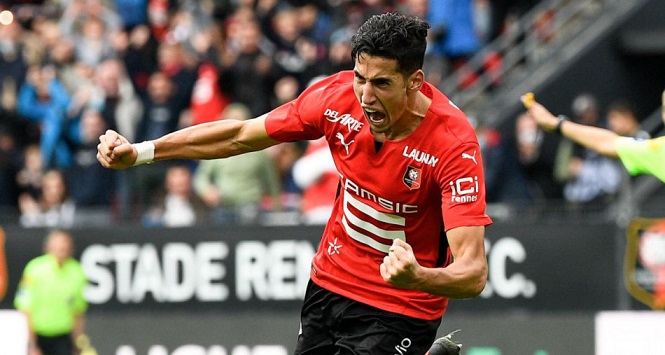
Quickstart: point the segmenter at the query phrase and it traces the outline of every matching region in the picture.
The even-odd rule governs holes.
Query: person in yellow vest
[[[54,230],[48,233],[44,244],[45,254],[35,258],[28,262],[24,270],[14,301],[16,309],[25,313],[27,317],[30,330],[29,355],[70,355],[74,354],[76,338],[84,337],[85,315],[88,305],[84,298],[83,291],[87,281],[80,263],[73,258],[74,241],[71,234],[63,230]]]

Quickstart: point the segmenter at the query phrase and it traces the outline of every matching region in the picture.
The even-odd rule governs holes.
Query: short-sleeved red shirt
[[[459,226],[484,226],[492,223],[485,213],[485,189],[481,155],[475,132],[465,115],[440,92],[426,83],[421,91],[433,100],[424,119],[416,130],[403,140],[386,140],[378,150],[353,89],[353,72],[345,71],[320,81],[309,88],[295,100],[271,111],[266,118],[266,129],[271,137],[279,141],[291,141],[326,137],[341,178],[341,189],[312,265],[311,278],[318,285],[331,291],[387,311],[427,320],[437,319],[445,313],[448,302],[446,298],[418,291],[397,288],[384,281],[380,274],[380,265],[394,239],[399,238],[410,244],[419,263],[426,267],[447,266],[452,260],[444,232]]]

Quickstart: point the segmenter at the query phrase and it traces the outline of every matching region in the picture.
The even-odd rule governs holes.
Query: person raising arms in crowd
[[[188,127],[153,140],[133,144],[111,129],[99,138],[98,159],[103,166],[116,170],[167,159],[218,159],[258,150],[284,142],[326,138],[340,177],[339,193],[312,264],[301,316],[301,327],[295,354],[346,354],[391,353],[400,345],[403,354],[422,355],[431,347],[450,298],[460,299],[478,296],[487,282],[487,265],[484,246],[485,228],[493,222],[486,214],[483,165],[476,134],[466,115],[435,87],[425,81],[422,68],[429,23],[393,12],[370,16],[352,38],[353,71],[343,71],[321,80],[309,87],[297,98],[257,118],[244,121],[222,120]]]
[[[529,113],[541,127],[547,131],[557,133],[605,156],[619,159],[631,175],[646,174],[653,175],[665,183],[665,136],[649,139],[642,139],[630,137],[623,137],[611,130],[598,127],[588,126],[569,121],[564,115],[555,116],[541,104],[536,101],[532,93],[527,93],[520,98]],[[662,98],[663,111],[662,116],[665,123],[665,91],[663,91]]]

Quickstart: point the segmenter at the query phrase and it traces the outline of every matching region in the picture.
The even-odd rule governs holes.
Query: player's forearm
[[[421,280],[417,288],[422,291],[432,294],[458,299],[470,298],[478,296],[484,288],[487,280],[487,266],[485,262],[481,261],[463,263],[457,261],[445,268],[422,268],[420,278]]]
[[[579,124],[567,121],[561,125],[561,131],[562,135],[586,147],[603,155],[614,158],[618,157],[615,146],[615,142],[619,136],[617,134],[610,130],[598,127]]]
[[[154,160],[179,159],[206,159],[223,158],[241,153],[240,147],[235,144],[235,138],[240,130],[240,122],[236,121],[218,121],[189,127],[173,132],[153,141],[155,145],[155,153]]]
[[[248,152],[266,148],[277,143],[268,136],[264,127],[264,120],[257,118],[255,122],[246,121],[224,120],[207,123],[193,126],[171,133],[153,141],[155,145],[154,160],[179,159],[211,159],[224,158]]]

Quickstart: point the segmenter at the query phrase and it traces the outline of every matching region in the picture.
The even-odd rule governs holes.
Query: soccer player
[[[422,68],[429,25],[422,20],[393,13],[372,16],[360,27],[352,40],[353,71],[343,71],[313,84],[296,99],[257,118],[241,122],[225,120],[189,127],[151,141],[132,144],[112,130],[100,137],[98,159],[103,166],[118,169],[165,159],[202,159],[221,158],[262,149],[282,142],[326,138],[340,177],[340,187],[333,212],[325,228],[319,248],[313,259],[301,317],[301,328],[295,354],[382,354],[394,353],[423,355],[431,346],[450,298],[468,298],[477,296],[485,286],[487,275],[484,241],[485,227],[492,222],[486,214],[483,166],[476,135],[466,116],[445,96],[425,80]]]
[[[564,115],[555,116],[542,105],[535,100],[531,92],[522,96],[521,100],[530,114],[543,129],[559,134],[603,155],[620,160],[631,175],[650,174],[665,182],[665,136],[651,139],[638,139],[630,137],[622,137],[608,129],[580,124],[570,121]],[[665,123],[665,91],[663,91],[662,98],[663,111],[662,118]]]

